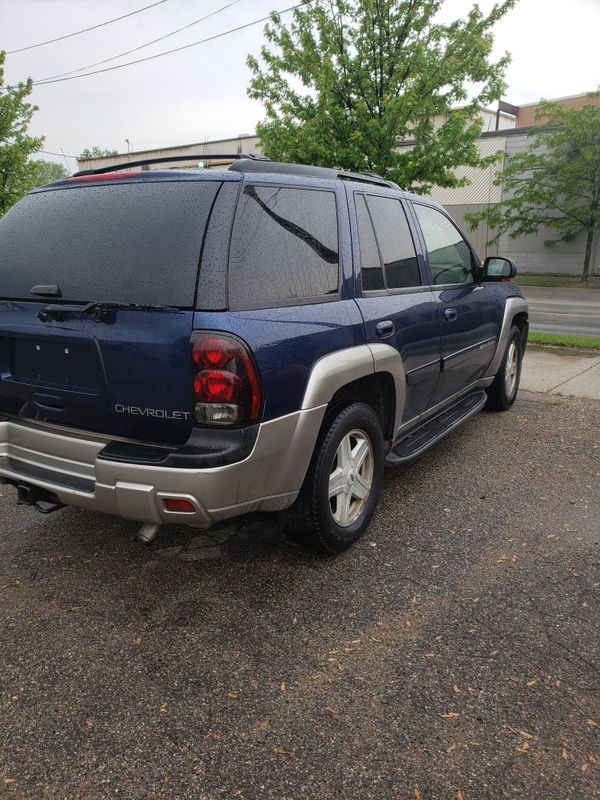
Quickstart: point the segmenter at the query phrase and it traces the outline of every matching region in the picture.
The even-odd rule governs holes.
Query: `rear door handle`
[[[392,320],[386,320],[379,322],[376,326],[376,333],[378,337],[382,338],[390,336],[394,333],[395,329],[394,324]]]
[[[443,316],[446,321],[453,321],[457,319],[457,309],[452,307],[448,307],[443,310]]]

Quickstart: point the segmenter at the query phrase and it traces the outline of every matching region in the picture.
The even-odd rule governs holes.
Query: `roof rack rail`
[[[378,175],[370,173],[352,173],[324,167],[272,161],[264,158],[253,158],[247,160],[242,158],[229,166],[229,170],[244,172],[260,172],[276,174],[283,174],[346,180],[398,189],[400,188],[397,184]]]
[[[131,161],[89,170],[84,170],[74,173],[73,177],[98,174],[104,174],[129,168],[154,164],[199,160],[197,161],[218,160],[237,160],[242,159],[252,161],[263,161],[268,160],[265,156],[239,153],[237,154],[194,154],[143,159],[135,161]]]

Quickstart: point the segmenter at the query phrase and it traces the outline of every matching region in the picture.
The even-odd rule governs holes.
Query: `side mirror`
[[[510,259],[498,256],[492,256],[485,259],[482,269],[482,281],[504,281],[513,279],[517,273],[517,268],[515,263]]]

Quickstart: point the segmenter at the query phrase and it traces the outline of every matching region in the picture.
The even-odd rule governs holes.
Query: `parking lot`
[[[46,517],[16,504],[13,488],[0,488],[0,798],[189,798],[399,800],[589,799],[600,796],[600,403],[523,393],[509,414],[481,413],[408,468],[387,473],[382,500],[370,530],[357,546],[339,558],[316,556],[288,544],[273,517],[248,517],[205,533],[168,528],[150,549],[133,542],[136,525],[71,508]]]

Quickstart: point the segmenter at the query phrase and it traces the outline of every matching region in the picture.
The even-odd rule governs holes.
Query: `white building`
[[[536,124],[535,113],[538,102],[518,107],[502,103],[498,112],[487,110],[483,112],[483,131],[478,144],[481,154],[485,156],[501,152],[498,162],[485,169],[458,167],[456,175],[468,178],[468,185],[454,189],[434,188],[431,192],[431,198],[442,204],[465,232],[480,256],[502,254],[515,260],[521,272],[581,274],[585,248],[585,236],[581,236],[572,242],[559,244],[553,248],[545,247],[544,240],[552,237],[551,231],[513,240],[504,234],[496,246],[488,247],[486,243],[490,235],[484,223],[471,232],[463,217],[466,213],[480,211],[502,200],[502,188],[495,185],[495,178],[502,169],[507,158],[528,146],[529,140],[527,133],[531,126]],[[235,155],[261,153],[258,136],[244,134],[237,137],[120,154],[115,156],[78,161],[79,169],[84,170],[148,159],[160,159],[172,156],[190,156],[189,161],[175,162],[170,168],[187,169],[203,166],[210,168],[221,167],[232,162],[227,158],[203,162],[203,157],[216,154]],[[580,107],[590,100],[586,94],[557,99],[566,108]],[[600,244],[598,238],[594,243],[592,258],[591,275],[600,274]],[[147,169],[165,169],[165,162],[143,167]],[[407,141],[401,147],[411,147],[411,142]]]

